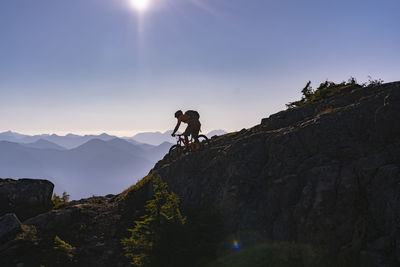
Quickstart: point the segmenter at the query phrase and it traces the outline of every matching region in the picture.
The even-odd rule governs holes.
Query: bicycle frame
[[[190,151],[195,151],[199,149],[195,146],[196,142],[195,144],[194,139],[192,136],[188,141],[188,143],[186,143],[186,141],[184,137],[182,136],[184,135],[177,135],[178,137],[177,145],[179,145],[181,146],[183,142],[184,147],[187,149],[188,147],[192,150]]]

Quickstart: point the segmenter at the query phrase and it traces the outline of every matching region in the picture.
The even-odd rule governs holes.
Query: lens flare
[[[239,249],[240,247],[240,245],[238,241],[237,240],[233,240],[233,248],[235,249]]]

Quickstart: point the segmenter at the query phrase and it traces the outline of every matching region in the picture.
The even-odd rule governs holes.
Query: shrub
[[[306,104],[317,102],[327,99],[333,96],[338,95],[350,89],[357,88],[365,87],[367,84],[358,84],[356,79],[354,77],[350,77],[347,82],[344,81],[338,84],[327,80],[319,85],[319,87],[314,91],[311,86],[311,81],[308,82],[305,87],[301,90],[302,94],[302,98],[300,100],[292,102],[286,104],[287,108],[293,108],[305,105]],[[370,84],[376,82],[370,81]],[[382,82],[381,80],[378,81]]]
[[[384,81],[383,80],[379,78],[380,79],[374,79],[370,76],[368,76],[368,84],[367,82],[366,86],[375,86],[383,84]]]
[[[54,205],[54,209],[57,209],[63,207],[68,203],[70,196],[70,195],[65,192],[63,192],[61,197],[56,194],[56,193],[53,194],[52,199]]]

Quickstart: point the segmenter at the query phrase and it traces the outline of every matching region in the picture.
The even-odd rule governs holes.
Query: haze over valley
[[[171,132],[159,133],[141,133],[138,139],[135,136],[131,137],[121,138],[103,133],[99,135],[87,135],[83,136],[70,134],[63,136],[46,134],[33,136],[7,131],[0,134],[0,177],[7,178],[34,178],[47,179],[55,183],[55,193],[60,194],[65,191],[74,199],[78,199],[95,195],[117,194],[125,189],[147,174],[158,160],[162,159],[172,145],[175,139],[170,136]],[[209,136],[225,133],[223,130],[209,132]],[[137,141],[137,140],[148,140],[150,144]]]

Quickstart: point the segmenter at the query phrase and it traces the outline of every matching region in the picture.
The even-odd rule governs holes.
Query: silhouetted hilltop
[[[307,245],[325,254],[337,266],[400,266],[400,234],[398,226],[400,219],[400,170],[400,82],[378,85],[349,88],[331,97],[274,114],[252,128],[212,138],[209,145],[204,150],[174,158],[167,155],[157,163],[149,174],[135,185],[116,196],[97,197],[71,202],[66,207],[46,213],[30,219],[22,224],[34,225],[41,240],[37,246],[25,240],[24,247],[28,245],[46,259],[47,252],[51,254],[54,237],[58,235],[77,249],[75,260],[83,266],[128,266],[119,240],[128,235],[127,229],[144,214],[144,205],[153,195],[152,179],[159,174],[168,185],[170,190],[178,195],[188,219],[202,235],[198,244],[207,243],[209,247],[214,248],[217,240],[206,239],[211,235],[222,234],[226,237],[233,237],[243,243],[243,247],[265,242],[286,242],[290,244]],[[41,263],[37,256],[19,254],[20,243],[13,241],[14,247],[5,245],[0,248],[1,259],[8,259],[5,264],[31,261]],[[327,266],[311,264],[313,257],[306,253],[299,256],[298,266]],[[203,258],[194,258],[186,266],[221,266],[201,264]],[[200,256],[210,260],[218,256],[213,249]],[[203,214],[214,214],[213,219],[204,220]]]

